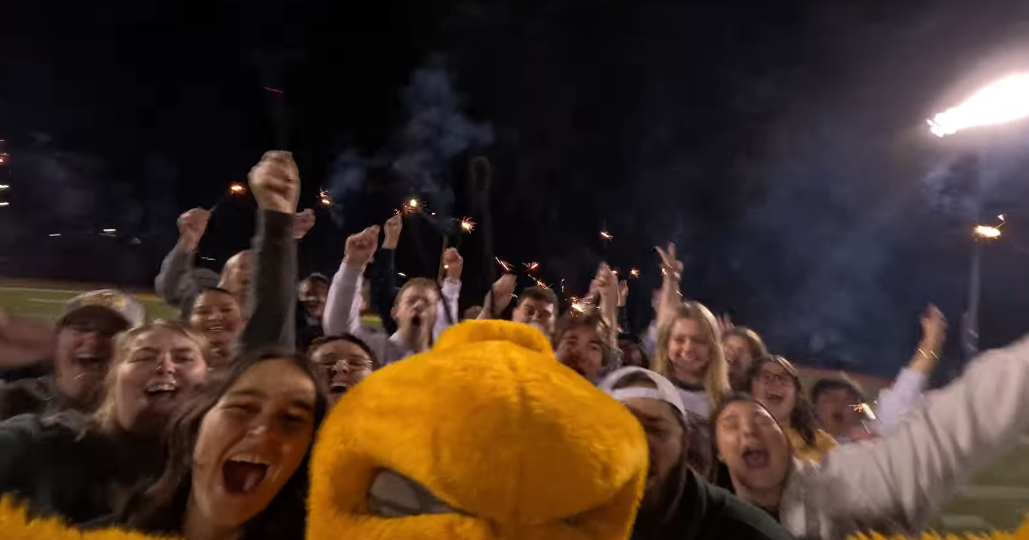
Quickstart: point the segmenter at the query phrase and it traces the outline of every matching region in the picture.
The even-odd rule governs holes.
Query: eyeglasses
[[[335,365],[341,361],[350,369],[372,369],[373,363],[369,358],[357,355],[327,355],[319,357],[317,361],[319,365],[326,369],[332,369]]]
[[[762,371],[757,377],[759,381],[765,384],[779,383],[785,385],[791,384],[792,380],[790,376],[786,374],[773,373],[768,371]]]

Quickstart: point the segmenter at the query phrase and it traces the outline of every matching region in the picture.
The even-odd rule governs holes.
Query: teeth
[[[171,383],[159,383],[150,385],[145,390],[150,393],[173,392],[177,389],[176,385]]]
[[[249,463],[263,465],[269,465],[269,463],[265,460],[259,456],[252,454],[239,454],[233,457],[229,460],[235,462]]]

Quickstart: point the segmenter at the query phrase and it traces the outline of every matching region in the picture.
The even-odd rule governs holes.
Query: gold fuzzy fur
[[[557,362],[547,340],[537,331],[525,325],[501,321],[466,322],[447,331],[433,350],[389,366],[371,375],[342,398],[321,428],[313,457],[307,540],[335,540],[343,537],[365,540],[622,540],[628,538],[647,473],[647,444],[638,422],[624,407]],[[377,470],[390,469],[420,483],[460,513],[388,518],[371,514],[366,497]]]

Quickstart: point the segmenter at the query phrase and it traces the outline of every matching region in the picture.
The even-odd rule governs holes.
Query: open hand
[[[252,168],[249,174],[249,184],[260,209],[292,214],[296,212],[300,188],[299,172],[290,151],[267,151],[262,157],[261,161]]]
[[[344,261],[348,266],[357,267],[364,267],[370,262],[377,248],[380,229],[379,226],[372,226],[359,233],[349,236],[346,241]]]
[[[667,279],[673,279],[678,282],[681,277],[683,269],[683,263],[676,258],[676,249],[674,243],[669,243],[666,249],[655,247],[661,259],[660,268],[663,276]]]
[[[619,282],[618,297],[618,307],[623,307],[626,305],[627,299],[629,293],[628,280],[623,280]]]

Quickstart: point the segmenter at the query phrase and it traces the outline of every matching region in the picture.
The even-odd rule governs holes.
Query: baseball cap
[[[147,318],[145,306],[135,297],[125,292],[114,289],[102,289],[88,292],[78,295],[67,302],[62,316],[57,325],[59,327],[64,326],[71,317],[88,316],[91,312],[100,315],[114,315],[125,322],[127,329],[144,324]]]
[[[598,387],[618,401],[636,398],[646,398],[666,402],[678,411],[681,415],[685,416],[686,412],[678,391],[670,381],[656,372],[639,367],[625,367],[616,370],[606,376]],[[653,382],[656,388],[633,386],[616,389],[620,382],[637,374],[641,375]]]

